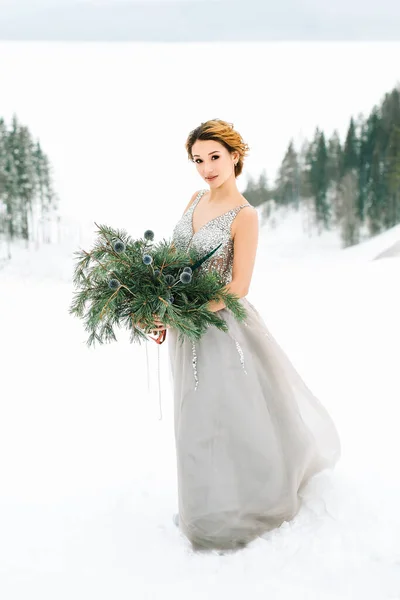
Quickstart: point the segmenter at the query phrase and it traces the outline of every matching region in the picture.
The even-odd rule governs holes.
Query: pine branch
[[[210,300],[222,300],[235,317],[240,320],[245,318],[246,312],[236,296],[226,289],[218,271],[202,272],[197,268],[213,254],[220,246],[201,258],[193,247],[184,253],[164,239],[156,245],[149,240],[149,229],[145,234],[144,239],[132,240],[124,230],[96,224],[99,230],[98,237],[89,253],[82,249],[75,253],[76,261],[73,280],[76,290],[70,308],[70,313],[82,319],[89,335],[87,345],[101,344],[116,340],[114,328],[122,326],[130,330],[130,342],[147,340],[143,330],[155,328],[155,317],[159,318],[165,325],[177,328],[180,342],[186,339],[199,340],[209,326],[214,326],[223,331],[228,331],[227,322],[206,307]]]

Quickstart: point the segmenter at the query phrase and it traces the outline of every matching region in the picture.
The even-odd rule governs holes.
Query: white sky
[[[34,8],[46,7],[50,6],[54,7],[59,6],[75,6],[79,4],[85,4],[102,5],[106,4],[110,5],[115,4],[123,4],[139,2],[168,2],[172,0],[35,0]],[[32,8],[32,2],[29,0],[0,0],[0,8],[5,7],[12,7],[19,9]],[[179,0],[182,2],[187,2],[196,1],[198,0]],[[214,0],[218,2],[222,0]]]
[[[163,1],[168,2],[172,0],[35,0],[35,6],[62,6],[75,5],[80,3],[91,4],[118,4],[134,3],[135,1],[156,2]],[[345,11],[351,14],[356,14],[361,8],[365,11],[370,13],[375,11],[377,7],[376,3],[367,0],[336,0],[335,5],[337,11]],[[282,4],[289,3],[293,5],[303,6],[307,8],[311,8],[316,10],[321,9],[328,12],[332,7],[332,3],[327,0],[282,0]],[[21,7],[33,5],[29,0],[0,0],[0,7],[11,5]],[[379,4],[381,10],[397,12],[398,2],[395,0],[382,0]],[[196,1],[198,0],[179,0],[185,2]],[[221,1],[229,2],[229,0],[214,0]]]

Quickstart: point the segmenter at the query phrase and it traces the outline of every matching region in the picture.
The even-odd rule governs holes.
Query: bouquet
[[[88,346],[117,340],[114,328],[123,327],[130,331],[130,343],[148,340],[146,333],[155,328],[155,317],[167,326],[174,327],[179,333],[181,344],[185,338],[198,341],[210,325],[226,332],[228,328],[226,321],[207,308],[208,301],[222,301],[240,322],[247,317],[246,309],[241,305],[237,296],[226,289],[218,271],[198,272],[200,265],[218,249],[220,245],[201,258],[195,249],[181,251],[165,239],[155,244],[153,231],[146,230],[142,238],[133,240],[125,231],[94,223],[98,229],[97,238],[90,252],[81,249],[75,252],[76,260],[72,282],[76,288],[69,313],[83,319],[85,328],[90,333],[87,342]],[[164,330],[156,341],[162,344],[168,330]]]

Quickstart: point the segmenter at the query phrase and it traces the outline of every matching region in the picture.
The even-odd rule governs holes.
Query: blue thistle
[[[183,272],[187,272],[191,274],[192,274],[192,268],[189,266],[187,266],[183,268]]]
[[[147,265],[151,264],[153,261],[153,259],[151,255],[145,254],[143,257],[143,263]]]
[[[168,285],[172,285],[175,281],[175,279],[171,274],[167,274],[164,279],[167,284]]]
[[[152,241],[154,238],[154,232],[151,230],[146,230],[144,233],[144,239],[147,240]]]
[[[159,276],[161,271],[159,269],[155,269],[154,272],[154,276],[157,277]]]
[[[180,278],[179,276],[181,282],[187,284],[185,283],[190,283],[191,279],[192,281],[192,276],[189,272],[185,271],[184,271],[180,274]]]
[[[174,301],[174,296],[171,295],[168,299],[168,300],[171,305]]]
[[[115,252],[120,253],[124,252],[126,248],[125,244],[121,241],[116,241],[113,246]]]
[[[108,283],[108,287],[112,290],[115,290],[119,288],[120,287],[120,283],[117,279],[113,278],[114,279],[110,279]]]

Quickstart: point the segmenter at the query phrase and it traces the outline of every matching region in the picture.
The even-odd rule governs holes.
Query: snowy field
[[[292,243],[290,250],[282,240],[299,236],[299,218],[294,214],[273,231],[262,228],[256,271],[249,297],[302,374],[332,414],[342,438],[343,455],[335,470],[321,472],[304,490],[304,504],[296,518],[235,554],[196,554],[170,519],[177,508],[172,402],[168,366],[167,346],[148,341],[149,383],[145,346],[134,346],[121,331],[119,342],[87,350],[83,326],[67,312],[72,295],[71,254],[79,239],[70,234],[57,244],[28,252],[20,248],[12,262],[0,272],[1,299],[0,328],[2,336],[2,381],[0,435],[0,531],[1,597],[10,600],[34,599],[185,598],[242,598],[379,600],[400,598],[400,493],[397,460],[400,450],[398,427],[400,388],[398,373],[400,325],[399,257],[371,261],[371,245],[377,255],[400,237],[400,227],[348,250],[333,250],[326,235]],[[160,358],[162,420],[160,414],[157,366]],[[279,257],[279,237],[286,256]],[[307,257],[306,245],[313,242],[313,249]],[[90,246],[91,230],[85,238]]]
[[[0,594],[1,600],[165,600],[241,599],[264,600],[391,600],[400,599],[400,531],[399,424],[400,256],[373,260],[400,241],[400,226],[344,251],[335,232],[307,237],[302,228],[302,214],[285,215],[274,228],[263,226],[249,300],[256,306],[273,334],[334,419],[342,441],[342,458],[335,469],[318,474],[303,491],[303,505],[297,517],[236,553],[196,553],[171,520],[177,504],[173,418],[167,344],[130,345],[126,332],[119,333],[118,342],[88,350],[82,323],[67,313],[72,297],[73,250],[91,247],[95,221],[125,228],[135,237],[151,226],[158,239],[168,235],[194,190],[204,187],[186,157],[182,146],[189,128],[216,116],[233,121],[254,149],[247,166],[254,174],[266,163],[276,169],[291,135],[311,136],[317,124],[330,134],[335,125],[345,131],[351,114],[370,110],[395,83],[398,51],[387,45],[294,45],[243,44],[235,57],[235,45],[191,45],[160,47],[111,46],[0,44],[1,115],[8,119],[13,112],[39,136],[54,165],[63,218],[60,238],[48,247],[13,247],[13,259],[0,270],[1,399],[0,406]],[[218,89],[221,69],[232,82],[243,72],[253,91],[247,104],[226,85],[216,98],[205,88]],[[259,75],[266,64],[271,85],[264,93],[265,81]],[[333,97],[342,84],[347,90]]]

